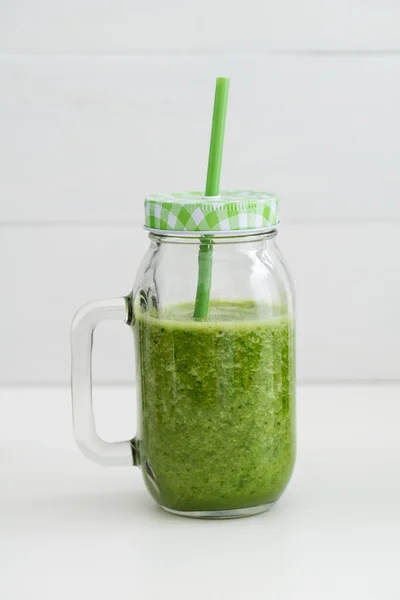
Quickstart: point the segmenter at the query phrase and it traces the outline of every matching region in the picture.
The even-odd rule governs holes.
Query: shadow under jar
[[[146,201],[146,224],[149,230],[150,247],[143,261],[132,292],[127,298],[111,301],[121,303],[119,317],[132,327],[135,339],[138,430],[133,441],[120,443],[120,458],[110,462],[118,465],[126,458],[141,467],[147,489],[159,505],[170,512],[186,516],[209,518],[239,517],[258,513],[270,508],[283,492],[292,474],[295,458],[295,327],[292,287],[282,256],[276,245],[277,202],[274,196],[252,192],[224,193],[213,201],[247,216],[253,208],[264,216],[264,221],[247,219],[248,228],[214,230],[210,232],[159,228],[161,220],[150,220],[155,205],[183,204],[182,197],[154,196]],[[207,316],[200,319],[194,317],[198,278],[199,249],[207,243],[212,266],[210,295]],[[76,424],[75,434],[82,449],[89,456],[105,463],[113,445],[98,440],[91,421],[82,437]],[[189,202],[205,211],[211,202],[193,194],[184,198],[185,208],[190,213]],[[83,307],[75,319],[72,338],[80,333]],[[73,404],[85,405],[85,399],[79,390]],[[221,208],[219,204],[215,209],[221,221]],[[96,440],[97,448],[86,442]]]

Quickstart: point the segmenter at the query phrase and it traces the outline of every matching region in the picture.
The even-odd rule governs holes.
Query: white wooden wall
[[[151,192],[204,187],[215,76],[232,77],[222,186],[253,188],[279,193],[283,222],[278,239],[291,267],[297,287],[299,377],[304,380],[386,380],[400,377],[400,4],[394,0],[207,0],[192,2],[182,0],[6,0],[0,3],[0,251],[1,263],[0,382],[67,382],[69,378],[69,325],[76,308],[89,299],[127,293],[148,240],[141,228],[143,196]],[[112,325],[99,328],[95,357],[95,377],[101,381],[130,381],[133,377],[132,341],[127,327]]]

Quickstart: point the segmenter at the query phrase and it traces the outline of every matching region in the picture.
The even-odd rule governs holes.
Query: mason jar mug
[[[278,206],[276,197],[268,194],[244,191],[223,193],[218,197],[205,199],[200,193],[149,196],[145,202],[145,223],[149,232],[150,246],[143,260],[131,293],[121,298],[91,302],[79,310],[72,324],[72,379],[74,430],[77,443],[86,456],[104,465],[139,465],[149,493],[162,508],[179,515],[208,518],[239,517],[258,513],[268,509],[277,501],[289,481],[295,461],[295,326],[292,287],[285,263],[277,245]],[[91,393],[91,352],[94,327],[105,318],[123,321],[132,329],[135,342],[138,419],[136,436],[132,440],[107,444],[96,435],[93,417]]]

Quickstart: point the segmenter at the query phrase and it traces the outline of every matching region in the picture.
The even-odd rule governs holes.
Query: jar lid
[[[157,231],[196,232],[229,232],[255,230],[271,229],[279,224],[278,211],[278,198],[272,194],[247,190],[236,190],[234,191],[222,191],[219,196],[211,197],[206,197],[203,192],[194,191],[181,193],[163,194],[155,194],[148,196],[145,200],[145,227],[150,230]]]

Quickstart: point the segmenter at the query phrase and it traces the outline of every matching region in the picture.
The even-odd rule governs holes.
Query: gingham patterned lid
[[[145,227],[150,230],[161,231],[190,232],[221,232],[254,230],[270,228],[278,225],[278,200],[275,195],[266,193],[247,190],[238,191],[222,191],[218,197],[205,197],[202,192],[193,192],[166,194],[153,194],[145,199]]]

